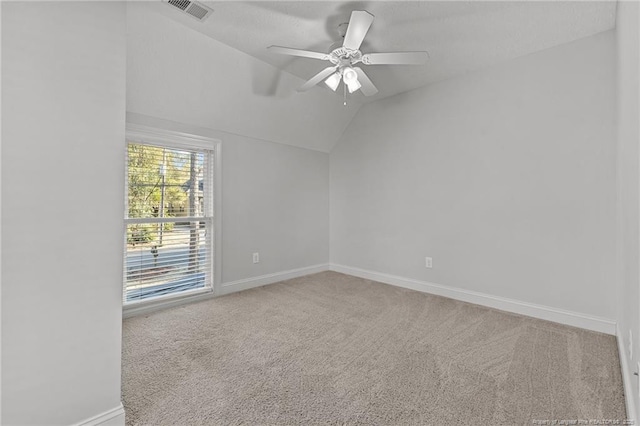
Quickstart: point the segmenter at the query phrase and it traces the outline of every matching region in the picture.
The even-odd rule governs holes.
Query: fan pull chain
[[[347,106],[346,94],[347,92],[346,84],[343,84],[343,92],[344,100],[343,105],[346,106]]]

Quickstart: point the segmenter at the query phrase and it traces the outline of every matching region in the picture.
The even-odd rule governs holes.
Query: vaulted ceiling
[[[242,2],[204,2],[215,11],[203,23],[181,12],[164,1],[128,2],[127,73],[127,108],[130,112],[269,141],[327,152],[332,149],[363,103],[400,93],[615,28],[616,1],[562,1],[463,2],[451,1],[288,2],[280,1]],[[347,107],[342,106],[342,93],[336,94],[322,84],[300,94],[295,90],[328,64],[322,61],[278,55],[269,52],[266,46],[277,45],[327,52],[331,44],[339,40],[337,25],[348,21],[352,10],[366,10],[376,16],[361,49],[364,53],[371,52],[427,50],[430,55],[429,62],[419,66],[362,66],[381,92],[375,96],[366,98],[358,92],[349,96]]]
[[[202,2],[215,10],[205,22],[199,22],[166,4],[155,4],[163,14],[230,46],[306,80],[329,64],[313,59],[287,57],[269,52],[266,47],[270,45],[279,45],[328,53],[332,44],[341,40],[337,30],[339,24],[348,22],[352,10],[367,10],[376,17],[361,49],[363,53],[397,51],[428,51],[431,59],[423,66],[363,66],[380,91],[376,96],[367,98],[358,92],[356,99],[361,102],[371,101],[413,89],[424,85],[558,45],[614,28],[616,3],[612,1],[595,2],[535,1],[486,2],[480,1],[376,1],[354,2],[310,1],[262,1],[258,2]]]

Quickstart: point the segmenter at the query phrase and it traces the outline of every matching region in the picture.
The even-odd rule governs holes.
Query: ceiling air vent
[[[178,9],[188,15],[200,21],[204,21],[213,11],[212,9],[200,3],[188,0],[165,0],[168,4]]]

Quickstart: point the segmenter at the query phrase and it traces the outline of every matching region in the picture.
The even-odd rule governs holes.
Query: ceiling
[[[435,82],[615,28],[616,1],[593,2],[535,1],[492,2],[420,1],[310,2],[261,1],[257,2],[204,2],[215,11],[204,23],[182,13],[166,3],[149,4],[160,13],[214,39],[303,79],[308,79],[327,66],[325,62],[312,59],[290,57],[271,53],[265,49],[272,44],[328,53],[330,45],[339,40],[337,25],[348,21],[352,10],[368,10],[375,18],[361,48],[363,53],[376,52],[427,50],[431,56],[427,64],[416,66],[362,66],[379,90],[378,94],[367,99],[358,91],[351,100],[367,102],[407,91]],[[311,90],[330,90],[323,85]]]
[[[152,3],[140,1],[131,1],[126,3],[127,11],[127,112],[132,115],[150,117],[187,126],[179,131],[198,133],[203,129],[209,129],[205,135],[230,141],[241,139],[248,143],[269,141],[324,152],[330,151],[361,106],[354,101],[343,107],[342,100],[329,90],[318,89],[299,94],[295,89],[304,83],[302,79],[255,58],[201,33],[188,29],[181,23],[159,13]]]

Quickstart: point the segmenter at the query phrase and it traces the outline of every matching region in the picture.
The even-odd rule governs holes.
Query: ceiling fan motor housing
[[[342,46],[335,49],[329,53],[329,59],[334,65],[345,66],[355,64],[362,61],[362,54],[359,50],[355,50],[347,48]]]

